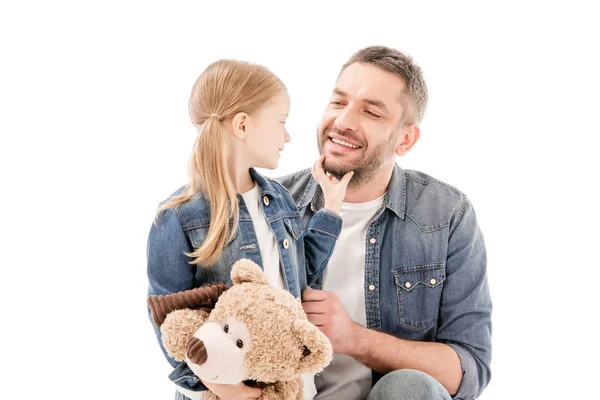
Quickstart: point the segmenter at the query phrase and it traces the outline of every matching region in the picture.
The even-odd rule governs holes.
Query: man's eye
[[[338,101],[332,101],[331,104],[334,105],[339,106],[343,105],[342,102]]]
[[[375,118],[380,118],[381,116],[372,112],[368,110],[365,110],[366,113]]]

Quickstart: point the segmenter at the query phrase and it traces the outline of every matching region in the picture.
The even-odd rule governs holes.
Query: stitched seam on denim
[[[449,236],[453,236],[452,235],[457,228],[460,223],[461,222],[465,212],[468,201],[467,197],[465,195],[464,197],[461,206],[457,215],[457,219],[455,224],[451,227],[450,228]]]
[[[403,218],[406,214],[407,193],[407,191],[406,172],[402,169],[403,177],[402,197],[402,207],[401,214]]]
[[[438,396],[439,400],[445,400],[446,396],[444,395],[444,391],[446,390],[440,383],[440,386]]]
[[[184,228],[182,228],[186,231],[189,231],[197,229],[209,227],[210,223],[211,222],[205,222],[207,223],[202,223],[193,225],[191,226],[187,226]]]
[[[430,263],[423,265],[407,266],[403,268],[399,268],[395,269],[392,271],[394,274],[402,272],[410,272],[423,271],[437,269],[443,269],[444,265],[443,263]]]
[[[297,233],[296,230],[287,220],[288,219],[284,219],[284,225],[286,226],[288,231],[292,231],[289,233],[291,233],[295,240],[299,240],[301,237],[303,232],[302,232],[301,228],[300,228]]]
[[[291,214],[286,214],[278,213],[273,216],[271,216],[273,219],[266,218],[268,223],[270,224],[278,221],[282,219],[294,219],[298,220],[298,224],[300,224],[299,220],[301,219],[297,213]]]
[[[419,227],[424,233],[429,233],[437,231],[445,228],[449,226],[451,224],[447,223],[443,223],[445,224],[437,228],[428,230],[424,229],[424,226],[420,225],[416,220],[407,213],[404,214]]]
[[[443,186],[462,196],[465,194],[460,191],[460,190],[453,186],[449,184],[432,177],[428,180],[425,180],[414,175],[410,174],[410,172],[406,171],[405,170],[406,176],[407,176],[414,181],[420,183],[424,185],[433,184],[438,184]]]
[[[332,211],[328,209],[323,208],[317,212],[321,212],[333,217],[334,217],[337,219],[342,219],[339,214]]]
[[[184,229],[183,227],[184,225],[182,220],[182,216],[179,209],[179,206],[175,206],[177,207],[172,207],[175,212],[177,216],[181,226],[182,226],[182,229]]]
[[[306,185],[303,193],[300,199],[297,203],[297,207],[302,206],[300,207],[304,207],[307,206],[310,202],[306,200],[308,193],[311,189],[312,185],[311,184],[311,180],[309,177],[309,180]],[[310,171],[307,169],[303,171],[299,171],[297,174],[289,175],[291,181],[299,180],[303,178]]]
[[[283,190],[285,194],[287,194],[289,197],[290,198],[286,200],[291,200],[290,202],[295,204],[295,201],[294,203],[293,198],[287,189],[279,182],[270,178],[266,178],[267,180],[268,181],[276,186],[277,186]],[[279,198],[281,198],[285,196],[278,193]]]
[[[314,228],[309,228],[310,231],[317,231],[327,235],[333,237],[337,239],[339,237],[335,235],[334,235],[329,232],[324,231],[320,229],[316,228],[312,227]]]
[[[440,285],[445,281],[446,277],[444,275],[444,277],[438,280],[436,280],[436,284],[433,285],[429,284],[425,281],[420,280],[412,281],[411,282],[411,283],[416,282],[408,289],[403,286],[401,282],[398,282],[395,278],[395,285],[396,285],[398,290],[399,289],[403,291],[403,292],[410,293],[416,288],[420,285],[426,286],[427,287],[433,289]]]

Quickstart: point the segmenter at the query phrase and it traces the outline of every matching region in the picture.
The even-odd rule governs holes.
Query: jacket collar
[[[395,164],[389,184],[383,202],[383,207],[387,207],[403,220],[405,218],[406,202],[406,178],[405,171],[397,164]],[[299,207],[303,208],[310,204],[314,213],[324,207],[324,200],[321,188],[311,176],[304,193],[299,203]],[[368,190],[366,186],[363,190]]]

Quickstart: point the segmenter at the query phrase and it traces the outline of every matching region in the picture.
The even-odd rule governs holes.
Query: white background
[[[395,47],[413,56],[423,68],[431,96],[419,144],[398,162],[405,168],[419,169],[458,187],[472,199],[488,245],[490,287],[493,298],[493,378],[482,399],[594,397],[597,393],[598,243],[597,157],[599,92],[598,15],[586,2],[475,2],[327,1],[315,2],[83,2],[3,2],[0,8],[0,98],[1,248],[0,289],[2,362],[0,398],[35,397],[105,399],[171,399],[174,391],[167,378],[170,369],[159,350],[146,315],[145,244],[156,205],[186,180],[186,165],[195,133],[187,114],[187,99],[193,82],[207,64],[219,58],[237,58],[267,65],[286,82],[293,102],[288,128],[292,138],[282,155],[278,170],[265,172],[272,177],[310,166],[317,155],[314,132],[341,65],[358,48],[376,43]]]

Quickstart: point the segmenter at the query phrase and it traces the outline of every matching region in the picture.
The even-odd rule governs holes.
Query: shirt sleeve
[[[487,262],[485,244],[471,203],[465,199],[455,220],[451,227],[446,268],[446,277],[441,302],[437,341],[445,343],[455,350],[460,360],[463,374],[462,380],[454,399],[473,399],[480,395],[489,382],[491,375],[490,365],[491,361],[491,319],[492,305],[488,285],[486,269]]]
[[[187,238],[175,209],[169,208],[160,213],[152,225],[148,238],[147,251],[148,296],[155,295],[166,295],[194,288],[194,277],[197,266],[188,263],[193,259],[184,253],[192,251],[192,247]],[[169,356],[162,343],[160,329],[152,321],[151,314],[148,307],[148,314],[161,350],[169,363],[177,370],[187,367],[184,363],[178,361]],[[207,390],[201,382],[193,388],[184,384],[185,389]],[[184,383],[190,380],[181,379],[175,384]]]
[[[342,227],[342,219],[338,214],[326,209],[320,209],[311,219],[304,237],[304,242],[307,270],[307,279],[309,287],[316,278],[322,274],[329,261]]]

